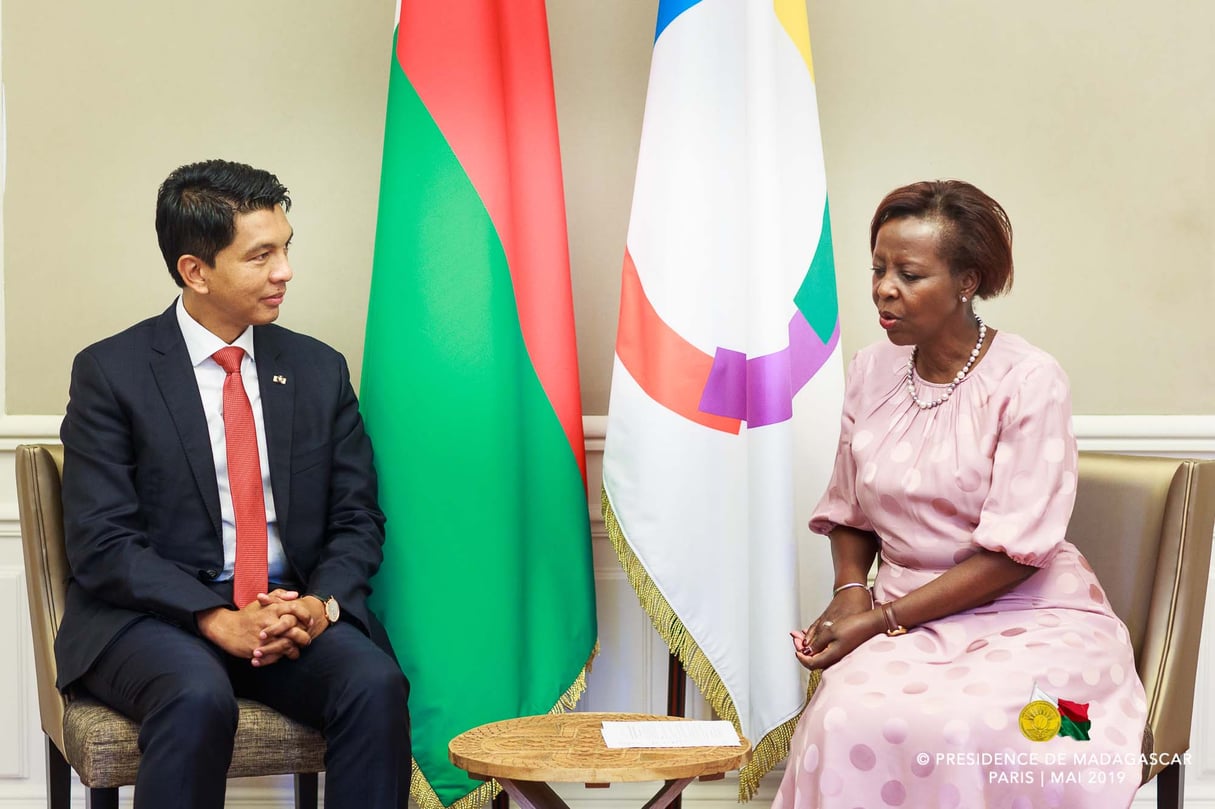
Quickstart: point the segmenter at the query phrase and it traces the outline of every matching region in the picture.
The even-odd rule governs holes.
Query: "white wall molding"
[[[0,451],[11,452],[17,445],[27,443],[57,443],[62,416],[58,415],[0,415]]]
[[[28,629],[28,621],[24,619],[27,608],[23,565],[2,564],[0,568],[0,615],[13,615],[15,620],[0,620],[0,649],[9,650],[7,657],[10,663],[0,681],[0,745],[0,779],[19,781],[27,779],[30,774],[27,727],[30,708],[24,696],[32,691],[32,646]]]
[[[1081,449],[1112,452],[1188,454],[1203,455],[1215,453],[1215,415],[1080,415],[1073,416],[1073,426]],[[601,452],[607,429],[607,415],[584,415],[583,426],[588,452]]]
[[[1130,453],[1215,457],[1215,416],[1177,415],[1139,415],[1127,416],[1075,415],[1072,423],[1081,450]],[[1186,806],[1215,809],[1215,753],[1208,742],[1215,730],[1215,708],[1206,697],[1211,685],[1211,672],[1215,657],[1215,619],[1208,620],[1204,627],[1203,652],[1196,687],[1195,719],[1191,747],[1194,763],[1187,769]],[[613,809],[623,797],[642,799],[641,792],[629,785],[618,785],[607,791],[587,792],[568,785],[557,790],[576,809],[607,805],[602,802],[613,801]],[[711,784],[696,784],[685,793],[687,805],[704,806],[714,803],[735,803],[737,779]],[[606,415],[590,415],[582,417],[590,470],[600,471],[608,420]],[[663,680],[655,676],[666,661],[665,648],[652,649],[652,643],[635,643],[632,648],[644,650],[647,664],[653,668],[650,687],[643,689],[651,712],[661,712]],[[765,806],[773,799],[781,774],[778,770],[765,777],[752,805]],[[1155,783],[1143,787],[1133,803],[1133,809],[1144,809],[1155,806]],[[596,582],[602,593],[621,584],[597,565]],[[627,628],[611,633],[612,649],[605,643],[604,654],[629,653],[629,648],[615,649],[618,634],[627,634]],[[592,519],[596,519],[599,482],[592,474]],[[615,666],[634,671],[642,667],[639,658],[630,667]],[[612,603],[618,603],[628,596],[613,592]],[[1208,595],[1208,604],[1215,600],[1215,589]],[[597,545],[603,538],[599,530],[594,537]],[[633,631],[644,623],[632,621]],[[654,635],[647,623],[643,629]]]
[[[1204,455],[1215,453],[1215,415],[1126,416],[1090,415],[1075,415],[1073,421],[1080,449],[1116,452]]]
[[[1215,453],[1215,415],[1080,415],[1072,417],[1078,441],[1084,449],[1108,451]],[[9,450],[21,443],[57,441],[62,415],[0,415],[0,451]],[[583,415],[583,426],[586,448],[589,453],[602,453],[609,418],[604,414]]]
[[[667,652],[642,610],[617,563],[599,513],[602,456],[607,426],[605,414],[583,416],[590,491],[588,501],[595,558],[594,573],[598,590],[601,654],[591,673],[591,686],[584,704],[588,709],[657,712],[664,711]],[[16,726],[0,744],[0,809],[44,806],[42,747],[36,716],[32,655],[23,653],[0,676],[0,713]],[[1215,457],[1215,416],[1089,416],[1079,415],[1073,420],[1079,446],[1088,450]],[[56,443],[61,415],[0,416],[0,563],[2,600],[23,603],[22,587],[13,452],[19,443]],[[1215,623],[1206,624],[1192,751],[1196,756],[1187,778],[1187,806],[1215,808],[1215,763],[1208,749],[1215,723],[1215,708],[1204,698],[1215,656]],[[639,806],[652,791],[652,785],[618,784],[607,790],[586,790],[580,785],[560,785],[557,790],[576,809],[615,809],[624,803]],[[254,779],[229,785],[229,805],[237,807],[283,807],[290,806],[290,779]],[[685,794],[686,806],[734,805],[737,797],[737,779],[693,784]],[[29,636],[24,613],[19,608],[0,621],[0,635],[8,641]],[[752,805],[769,804],[781,777],[776,771],[765,778]],[[692,687],[689,713],[707,717],[709,711]],[[1133,805],[1138,808],[1154,805],[1154,785],[1143,789]],[[10,704],[21,693],[27,694],[25,704]],[[74,804],[82,805],[83,791],[77,787]],[[130,791],[124,789],[121,804],[129,807]]]

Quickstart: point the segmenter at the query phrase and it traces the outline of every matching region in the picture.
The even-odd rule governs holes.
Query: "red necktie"
[[[253,412],[244,387],[240,371],[244,351],[241,347],[229,346],[211,355],[227,374],[224,382],[222,404],[227,456],[227,470],[235,520],[236,536],[233,599],[237,607],[243,607],[256,599],[257,592],[267,592],[267,527],[263,485]]]

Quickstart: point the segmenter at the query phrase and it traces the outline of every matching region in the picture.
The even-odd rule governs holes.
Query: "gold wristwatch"
[[[308,594],[321,602],[323,606],[325,615],[329,623],[336,623],[340,617],[340,607],[335,597],[331,595],[327,596],[321,596],[317,594]]]

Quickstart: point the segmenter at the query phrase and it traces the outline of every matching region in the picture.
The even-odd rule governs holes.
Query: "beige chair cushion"
[[[133,784],[140,759],[138,744],[138,725],[115,711],[91,699],[83,698],[69,701],[65,715],[64,732],[67,759],[79,775],[82,783],[88,787],[107,788]],[[233,756],[228,777],[258,776],[322,771],[324,767],[325,743],[320,733],[293,721],[257,702],[242,699]]]

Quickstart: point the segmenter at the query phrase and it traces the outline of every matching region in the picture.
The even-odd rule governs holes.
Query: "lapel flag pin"
[[[285,385],[287,381],[287,377],[280,375],[273,375],[272,380],[275,384]]]

